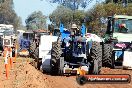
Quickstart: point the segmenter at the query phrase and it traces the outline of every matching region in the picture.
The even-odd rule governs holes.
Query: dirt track
[[[27,60],[23,58],[21,58],[17,59],[17,63],[14,63],[12,69],[10,69],[10,75],[8,80],[6,80],[5,75],[4,63],[2,58],[0,58],[0,88],[120,88],[132,88],[132,83],[128,84],[86,84],[82,86],[78,85],[76,81],[75,76],[66,77],[64,76],[52,76],[44,74],[34,68],[31,64],[27,63]],[[131,75],[132,77],[132,71],[128,70],[114,69],[102,68],[102,69],[101,73],[104,74],[124,74],[126,73]]]

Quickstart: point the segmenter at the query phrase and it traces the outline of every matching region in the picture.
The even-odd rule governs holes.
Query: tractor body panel
[[[58,37],[56,36],[47,35],[43,35],[40,37],[39,50],[39,58],[43,59],[42,60],[42,69],[47,72],[50,72],[50,64],[51,56],[52,42],[58,41],[57,40]]]
[[[132,33],[128,34],[130,33],[113,33],[113,37],[117,38],[118,42],[131,42],[132,40]]]
[[[132,52],[130,51],[124,51],[124,54],[123,59],[124,57],[123,62],[123,68],[126,69],[132,69]]]
[[[52,42],[58,41],[57,40],[58,37],[56,36],[46,35],[42,35],[40,38],[39,51],[39,58],[43,58],[44,57],[51,51],[52,47]]]

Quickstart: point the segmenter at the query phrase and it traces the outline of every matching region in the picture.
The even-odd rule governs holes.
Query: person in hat
[[[72,35],[80,36],[80,31],[76,24],[72,24],[71,31]]]

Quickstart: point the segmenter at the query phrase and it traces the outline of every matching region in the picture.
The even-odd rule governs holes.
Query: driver
[[[77,26],[76,24],[72,24],[71,30],[73,34],[74,32],[74,35],[79,36],[80,35],[80,31]]]
[[[125,23],[123,23],[119,25],[119,31],[122,32],[127,32],[128,30]]]

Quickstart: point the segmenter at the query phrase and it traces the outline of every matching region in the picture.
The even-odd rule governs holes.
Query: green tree
[[[53,13],[49,15],[50,21],[57,27],[59,27],[61,21],[66,27],[69,23],[70,25],[70,23],[72,19],[72,10],[64,7],[62,6],[58,6],[57,9],[52,12]]]
[[[86,8],[87,6],[87,4],[88,6],[90,2],[94,0],[48,0],[52,3],[59,3],[59,4],[69,8],[73,10],[75,10],[79,8],[79,7]]]
[[[81,7],[81,8],[85,8],[94,0],[48,0],[52,3],[57,3],[63,6],[72,10],[73,11],[72,14],[73,17],[72,18],[74,23],[78,22],[74,20],[78,20],[75,18],[76,13],[74,12],[77,10]]]
[[[132,3],[132,0],[128,0],[128,3]]]
[[[86,21],[87,27],[91,27],[92,28],[92,32],[99,33],[101,30],[100,31],[101,27],[107,28],[106,27],[106,25],[101,23],[101,20],[100,22],[101,17],[108,18],[106,17],[111,16],[115,14],[120,15],[132,15],[132,4],[131,3],[125,8],[120,4],[109,3],[107,4],[99,4],[97,5],[93,8],[87,11],[87,12],[86,16],[91,18],[90,23],[88,20],[87,23]]]
[[[4,0],[0,0],[0,3],[4,3]]]
[[[46,27],[46,16],[42,14],[42,12],[41,11],[35,12],[37,11],[34,12],[28,16],[28,17],[25,22],[26,22],[27,29],[32,29],[30,30],[34,29],[32,30],[41,29],[45,29]]]
[[[59,27],[61,21],[63,23],[66,28],[70,28],[68,27],[72,25],[70,25],[73,21],[73,11],[70,9],[63,6],[58,6],[56,10],[54,10],[52,14],[51,13],[49,17],[51,22],[57,27]],[[80,10],[76,10],[75,13],[74,17],[75,21],[76,24],[80,25],[85,16],[85,12]]]
[[[14,25],[14,27],[16,30],[18,26],[21,26],[19,24],[21,23],[19,22],[17,14],[15,12],[13,6],[14,8],[13,0],[1,0],[0,3],[0,24],[10,24]],[[16,23],[16,21],[17,21],[17,22]]]
[[[109,3],[113,2],[118,3],[125,1],[129,2],[127,3],[132,3],[132,0],[105,0],[105,3]]]

